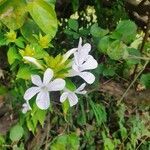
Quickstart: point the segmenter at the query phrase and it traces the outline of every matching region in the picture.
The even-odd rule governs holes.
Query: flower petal
[[[27,100],[29,100],[40,91],[40,88],[38,87],[32,87],[28,89],[27,89],[24,95],[24,99]]]
[[[85,60],[85,64],[84,62],[80,67],[80,71],[88,70],[97,68],[98,64],[97,61],[92,57],[94,56],[88,55],[88,57],[86,61]]]
[[[22,110],[22,114],[23,112],[24,114],[28,111],[32,109],[31,108],[30,105],[28,101],[25,101],[27,102],[22,105],[23,106]]]
[[[78,65],[77,66],[75,62],[72,66],[73,70],[77,71],[75,72],[80,72]]]
[[[85,90],[84,90],[82,91],[75,92],[75,93],[84,95],[85,94],[88,92]]]
[[[64,92],[61,96],[60,99],[61,104],[62,103],[66,100],[68,96],[68,92]]]
[[[88,43],[86,43],[79,51],[74,53],[75,63],[76,61],[77,65],[81,65],[87,58],[90,50],[91,50],[91,45]]]
[[[38,86],[41,86],[43,84],[41,79],[39,75],[31,75],[31,79],[32,83]]]
[[[77,104],[78,102],[78,98],[75,93],[71,92],[73,93],[69,93],[68,97],[69,103],[71,107]]]
[[[81,91],[85,88],[86,84],[87,83],[83,83],[83,84],[79,86],[76,90],[77,91]]]
[[[43,82],[44,85],[48,84],[51,80],[53,78],[53,74],[54,74],[52,69],[48,68],[44,73]]]
[[[38,68],[43,69],[43,67],[38,61],[38,60],[33,57],[27,56],[22,57],[27,61],[37,66]]]
[[[91,50],[91,45],[88,43],[86,43],[86,45],[85,43],[81,49],[80,53],[85,54],[87,55]]]
[[[28,109],[27,108],[23,106],[22,111],[23,114],[27,113]]]
[[[69,77],[77,76],[79,73],[73,69],[69,70],[69,71],[67,75]]]
[[[80,51],[82,47],[82,38],[80,36],[78,46],[78,51]]]
[[[95,80],[95,77],[92,73],[88,72],[82,72],[78,75],[85,80],[88,84],[92,84]]]
[[[44,110],[48,109],[50,105],[50,100],[49,93],[44,91],[42,91],[37,95],[36,102],[37,106],[41,109]]]
[[[76,48],[74,48],[70,50],[63,55],[63,59],[61,63],[63,63],[74,53],[76,53],[74,52],[78,49]]]
[[[63,89],[64,89],[66,82],[65,84],[65,80],[61,79],[57,78],[59,79],[56,79],[51,82],[47,85],[48,91],[59,91]]]

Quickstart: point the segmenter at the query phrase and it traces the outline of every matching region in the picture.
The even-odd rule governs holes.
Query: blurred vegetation
[[[95,150],[150,150],[150,71],[149,63],[150,59],[150,14],[145,8],[150,8],[150,1],[140,0],[142,1],[135,1],[111,0],[74,0],[70,1],[66,0],[39,0],[35,1],[23,0],[0,0],[0,121],[0,149],[5,150],[9,149],[18,150],[42,150],[46,149],[59,150],[75,150],[80,149]],[[93,85],[87,87],[87,95],[79,97],[79,102],[76,106],[69,108],[67,104],[61,104],[58,99],[59,93],[52,96],[51,107],[45,111],[40,109],[32,102],[33,109],[25,114],[21,112],[22,105],[24,101],[23,97],[26,87],[28,87],[31,74],[37,73],[42,74],[34,65],[24,61],[23,56],[34,56],[42,65],[44,59],[48,65],[53,66],[54,71],[65,71],[60,74],[56,74],[56,76],[64,77],[67,63],[60,66],[54,64],[60,64],[61,55],[77,45],[79,37],[82,37],[84,43],[90,43],[92,46],[92,54],[99,64],[97,68],[91,72],[96,76],[96,80]],[[139,10],[139,17],[133,15],[133,6],[143,8],[142,17]],[[73,80],[80,83],[80,80]]]

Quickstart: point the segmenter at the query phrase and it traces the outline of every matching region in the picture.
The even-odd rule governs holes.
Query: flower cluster
[[[86,83],[81,84],[77,89],[71,89],[67,87],[65,79],[57,78],[55,78],[54,73],[54,72],[51,68],[47,68],[44,73],[43,77],[43,81],[39,75],[33,75],[31,76],[31,80],[34,85],[34,86],[27,89],[24,95],[24,99],[27,101],[23,105],[23,107],[22,112],[25,113],[29,110],[31,110],[31,108],[29,104],[29,100],[36,95],[36,104],[40,109],[44,110],[49,108],[50,104],[50,92],[53,91],[61,91],[62,95],[60,97],[60,102],[62,102],[62,103],[66,100],[68,100],[71,107],[77,104],[78,100],[78,98],[76,94],[86,94],[86,92],[84,89],[86,85]],[[68,60],[71,55],[74,55],[70,62],[71,68],[66,76],[66,78],[75,76],[79,76],[89,84],[92,84],[95,80],[95,76],[91,73],[87,71],[96,68],[98,64],[96,60],[89,53],[91,49],[91,44],[87,43],[82,46],[82,39],[80,38],[78,46],[78,48],[74,48],[70,50],[65,54],[63,56],[63,60],[59,63],[63,63]],[[36,58],[25,57],[25,59],[32,63],[36,62]],[[36,64],[36,66],[40,66],[37,63]],[[40,67],[38,68],[41,68],[41,64]]]

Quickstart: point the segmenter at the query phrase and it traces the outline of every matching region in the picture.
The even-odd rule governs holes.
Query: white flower
[[[86,94],[86,91],[82,89],[84,89],[86,85],[84,82],[81,86],[74,91],[70,91],[69,89],[65,89],[63,94],[62,94],[60,98],[60,102],[62,102],[63,103],[67,98],[71,107],[77,104],[78,100],[78,98],[76,94]]]
[[[22,57],[27,61],[37,66],[38,68],[43,69],[43,66],[37,61],[38,60],[33,57],[27,56]]]
[[[28,101],[25,101],[27,102],[22,105],[23,106],[22,110],[22,114],[23,112],[24,114],[28,112],[26,111],[32,110]]]
[[[41,109],[48,109],[49,105],[50,105],[50,101],[49,92],[52,91],[58,91],[62,90],[65,86],[65,80],[59,78],[52,81],[51,80],[53,77],[53,71],[49,68],[44,72],[43,83],[39,75],[32,75],[31,78],[33,84],[37,86],[34,86],[30,88],[26,91],[24,95],[24,99],[28,101],[29,100],[35,95],[37,94],[36,101],[37,106]]]
[[[63,56],[63,60],[60,62],[63,63],[73,54],[74,54],[77,49],[78,48],[74,48],[66,52]]]
[[[72,68],[69,73],[69,76],[79,76],[84,79],[87,83],[91,84],[95,81],[95,77],[92,73],[85,71],[88,70],[95,69],[98,65],[97,61],[92,57],[94,56],[89,55],[89,53],[91,49],[91,45],[88,43],[87,43],[82,46],[82,39],[80,38],[77,51],[74,54],[74,58]]]

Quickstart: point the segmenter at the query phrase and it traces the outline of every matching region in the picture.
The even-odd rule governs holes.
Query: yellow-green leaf
[[[54,37],[56,33],[57,29],[57,21],[56,14],[53,7],[49,4],[46,2],[42,0],[35,0],[37,1],[29,2],[28,4],[28,8],[29,12],[33,19],[41,29],[44,33],[48,34],[52,37]]]
[[[26,2],[23,0],[9,0],[7,1],[1,5],[0,6],[0,19],[4,25],[5,24],[9,29],[15,30],[19,28],[23,25],[27,15],[26,8]]]

